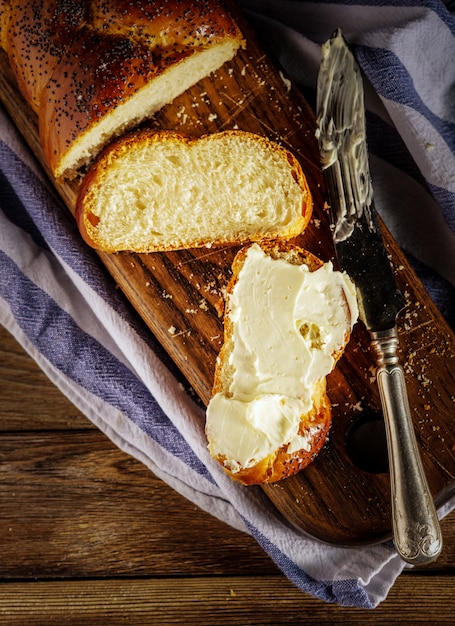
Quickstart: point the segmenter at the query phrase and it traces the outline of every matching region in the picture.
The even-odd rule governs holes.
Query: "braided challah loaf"
[[[114,136],[144,120],[187,89],[231,59],[244,42],[238,27],[218,0],[164,0],[160,2],[116,0],[0,0],[1,45],[6,50],[20,90],[39,117],[39,130],[45,158],[56,177],[71,177],[85,164]]]

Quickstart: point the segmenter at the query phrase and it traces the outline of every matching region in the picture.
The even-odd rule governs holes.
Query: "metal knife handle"
[[[442,548],[442,534],[432,496],[427,483],[418,448],[408,402],[404,373],[397,356],[398,337],[396,327],[389,331],[372,332],[372,346],[376,353],[378,366],[377,378],[385,421],[388,447],[391,487],[392,518],[395,544],[397,551],[404,560],[415,565],[428,563],[437,558]]]

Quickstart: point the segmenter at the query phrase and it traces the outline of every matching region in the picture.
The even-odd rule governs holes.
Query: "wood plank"
[[[196,624],[203,626],[218,624],[225,626],[251,625],[272,626],[295,624],[351,625],[386,624],[427,624],[433,626],[453,623],[455,612],[455,595],[453,591],[453,579],[438,575],[430,579],[413,576],[401,577],[390,592],[389,597],[374,610],[351,608],[334,606],[304,594],[284,578],[276,576],[250,577],[189,578],[79,581],[20,583],[2,585],[0,601],[0,621],[11,626],[52,626],[101,625],[110,624],[147,625]]]
[[[361,415],[380,407],[365,330],[358,324],[344,358],[329,380],[329,394],[334,404],[334,427],[325,449],[316,462],[296,477],[265,489],[266,493],[293,524],[327,541],[357,544],[385,539],[391,534],[389,481],[387,473],[360,472],[347,453],[346,440],[351,426]],[[241,52],[229,63],[159,112],[149,125],[156,128],[173,128],[196,135],[228,128],[239,128],[265,135],[292,150],[302,162],[314,197],[314,219],[298,242],[326,260],[334,257],[324,204],[324,193],[316,140],[314,115],[300,93],[292,86],[288,92],[285,82],[259,46],[247,25],[238,17],[248,41],[247,50]],[[209,399],[216,357],[221,344],[222,326],[215,307],[230,274],[230,263],[237,248],[230,247],[222,249],[191,250],[167,254],[133,255],[129,253],[99,256],[128,298],[204,402]],[[400,321],[402,360],[405,366],[413,418],[432,493],[440,504],[454,492],[455,458],[452,419],[455,390],[455,339],[391,237],[386,231],[385,236],[400,286],[407,297],[408,309]],[[0,57],[0,96],[40,161],[45,165],[37,136],[36,121],[18,93],[3,53]],[[77,186],[53,182],[62,197],[72,211]],[[169,327],[174,327],[177,333],[169,333]]]
[[[264,573],[277,572],[275,567],[250,536],[235,530],[201,510],[154,476],[145,466],[123,453],[97,431],[69,431],[26,435],[22,432],[15,436],[3,433],[0,438],[0,544],[2,551],[0,566],[0,579],[116,575],[159,575],[226,573]],[[427,566],[426,570],[455,569],[455,512],[442,522],[444,541],[443,553],[435,563]]]
[[[0,437],[0,541],[2,556],[0,563],[0,580],[34,578],[159,575],[245,573],[276,572],[276,568],[251,537],[235,530],[204,512],[154,476],[144,465],[123,453],[98,431],[69,431],[64,432],[18,433],[2,433]]]

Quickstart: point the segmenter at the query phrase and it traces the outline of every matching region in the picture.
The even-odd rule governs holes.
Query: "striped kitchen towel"
[[[165,354],[119,292],[94,253],[83,244],[73,221],[4,111],[0,110],[0,322],[12,333],[65,395],[120,448],[146,464],[154,473],[194,503],[237,529],[250,533],[290,579],[302,590],[328,602],[371,608],[383,600],[404,566],[391,544],[351,549],[325,545],[306,537],[284,524],[260,489],[245,489],[233,483],[210,457],[206,448],[203,411],[181,384]],[[339,26],[353,47],[368,81],[371,160],[379,206],[398,240],[415,260],[431,294],[449,320],[453,320],[453,291],[455,284],[455,115],[453,86],[455,82],[455,23],[442,4],[435,2],[314,3],[271,0],[267,2],[243,2],[261,35],[272,38],[282,68],[305,89],[314,87],[319,61],[319,45]],[[443,516],[455,506],[454,500],[439,513]]]

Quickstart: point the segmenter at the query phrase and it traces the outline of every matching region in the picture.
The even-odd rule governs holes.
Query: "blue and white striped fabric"
[[[328,602],[371,608],[383,600],[404,566],[390,544],[356,549],[334,548],[302,536],[284,524],[259,488],[245,489],[233,483],[207,453],[204,432],[204,415],[174,375],[165,355],[117,290],[95,255],[82,243],[75,225],[5,113],[0,107],[0,322],[11,332],[70,400],[123,450],[145,463],[154,473],[194,503],[234,527],[252,534],[287,576],[302,590]],[[406,2],[320,3],[273,1],[244,2],[265,38],[271,37],[284,69],[302,86],[314,87],[319,59],[319,44],[340,26],[354,49],[370,84],[368,90],[371,159],[378,206],[398,239],[418,263],[430,291],[446,316],[453,323],[455,272],[455,22],[440,2]],[[455,506],[455,500],[440,512],[443,516]]]

